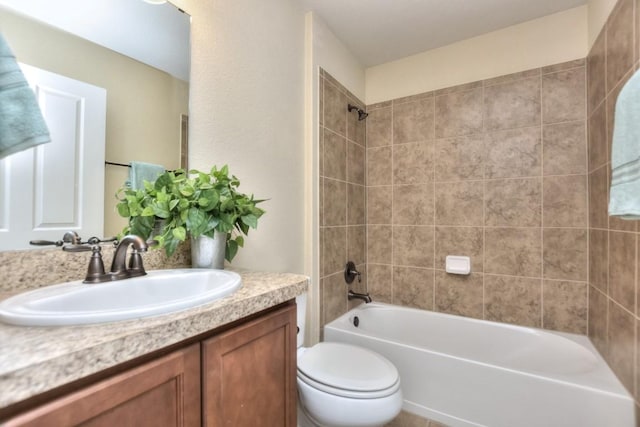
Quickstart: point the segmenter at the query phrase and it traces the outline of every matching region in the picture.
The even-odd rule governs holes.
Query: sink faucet
[[[148,248],[147,244],[141,237],[134,235],[127,235],[120,240],[114,254],[110,272],[111,280],[117,280],[146,275],[142,261],[141,252],[146,252]],[[130,258],[129,266],[127,268],[126,259],[127,251],[131,245],[133,248]]]
[[[366,303],[371,303],[372,299],[369,293],[364,294],[362,293],[357,293],[352,290],[348,290],[348,300],[356,299],[360,299],[364,301]]]

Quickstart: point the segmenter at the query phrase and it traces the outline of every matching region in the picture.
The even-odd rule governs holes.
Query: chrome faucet
[[[141,237],[134,235],[126,235],[119,243],[115,251],[110,272],[111,280],[117,280],[146,275],[142,261],[141,252],[146,252],[148,248],[147,244]],[[127,250],[131,245],[133,248],[130,258],[129,266],[127,268],[126,259]]]
[[[372,299],[369,293],[364,294],[360,293],[357,293],[352,290],[348,290],[348,300],[356,299],[360,299],[364,301],[366,303],[371,303]]]

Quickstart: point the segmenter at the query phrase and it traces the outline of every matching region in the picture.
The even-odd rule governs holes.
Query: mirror
[[[104,221],[102,238],[118,234],[126,224],[126,219],[119,217],[115,209],[115,193],[128,177],[128,163],[134,160],[163,165],[168,170],[180,168],[186,157],[186,142],[188,113],[190,49],[190,17],[170,3],[152,4],[139,0],[0,0],[0,29],[19,62],[103,88],[107,92],[105,161],[112,164],[106,164],[94,173],[104,174]],[[0,250],[26,248],[25,242],[21,241],[3,245]],[[8,205],[8,212],[13,213],[14,207]],[[61,238],[65,230],[61,230],[57,239]],[[80,234],[85,239],[92,236]]]

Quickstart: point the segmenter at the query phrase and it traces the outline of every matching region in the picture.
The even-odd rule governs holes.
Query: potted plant
[[[203,247],[211,246],[211,250],[203,250],[212,253],[218,252],[213,245],[217,244],[224,248],[224,256],[206,265],[221,269],[225,258],[230,262],[235,256],[239,248],[244,246],[244,235],[248,234],[250,228],[257,228],[258,219],[266,212],[256,206],[264,200],[255,200],[252,195],[247,195],[237,191],[241,182],[234,176],[230,176],[226,165],[219,170],[215,165],[209,173],[191,169],[188,175],[184,170],[168,171],[159,176],[154,183],[145,182],[144,190],[132,190],[124,187],[119,190],[117,208],[119,215],[129,218],[129,225],[123,230],[123,234],[135,234],[147,239],[151,237],[158,242],[157,248],[164,248],[169,257],[174,253],[179,243],[185,241],[189,235],[192,241],[192,257],[194,266],[200,267],[207,263],[198,259]]]

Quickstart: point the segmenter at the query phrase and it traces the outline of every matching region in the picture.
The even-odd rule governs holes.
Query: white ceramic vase
[[[201,268],[224,269],[225,252],[226,244],[226,234],[215,232],[213,238],[203,235],[196,237],[197,238],[191,237],[191,248],[192,268]]]

